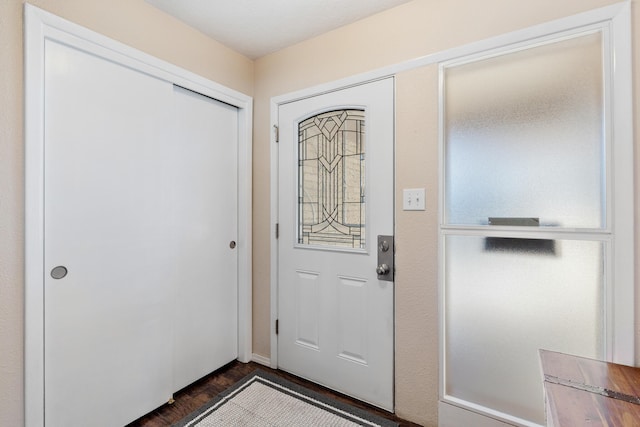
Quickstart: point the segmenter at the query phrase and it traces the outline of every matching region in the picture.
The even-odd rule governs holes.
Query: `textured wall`
[[[438,399],[438,294],[437,290],[438,270],[438,222],[437,218],[438,202],[438,125],[438,65],[430,66],[401,73],[396,77],[396,256],[397,260],[396,287],[396,368],[395,374],[397,411],[404,416],[426,425],[437,425],[436,403]],[[426,188],[426,211],[402,211],[402,188]]]
[[[23,213],[24,196],[23,161],[23,139],[22,112],[23,108],[22,89],[22,2],[11,0],[2,0],[0,4],[0,426],[21,426],[23,418],[23,285],[23,232],[24,228]]]

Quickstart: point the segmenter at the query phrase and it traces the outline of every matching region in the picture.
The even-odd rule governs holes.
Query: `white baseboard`
[[[270,367],[271,363],[270,358],[257,354],[253,353],[252,356],[252,361],[265,366]]]

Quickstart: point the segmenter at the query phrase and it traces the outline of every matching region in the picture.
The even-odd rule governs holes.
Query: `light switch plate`
[[[418,189],[403,189],[403,210],[426,210],[425,195],[425,188],[420,188]]]

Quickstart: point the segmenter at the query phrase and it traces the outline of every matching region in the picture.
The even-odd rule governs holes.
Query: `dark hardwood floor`
[[[368,411],[382,417],[396,421],[403,427],[419,427],[419,425],[399,419],[395,415],[310,382],[282,371],[272,369],[253,362],[246,364],[235,361],[174,394],[174,403],[164,405],[125,427],[166,427],[180,420],[256,369],[267,371],[319,393],[337,400]]]

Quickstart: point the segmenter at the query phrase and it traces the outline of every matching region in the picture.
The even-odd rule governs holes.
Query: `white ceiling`
[[[384,10],[406,3],[411,0],[145,0],[150,4],[170,14],[234,50],[254,59],[356,21]]]

